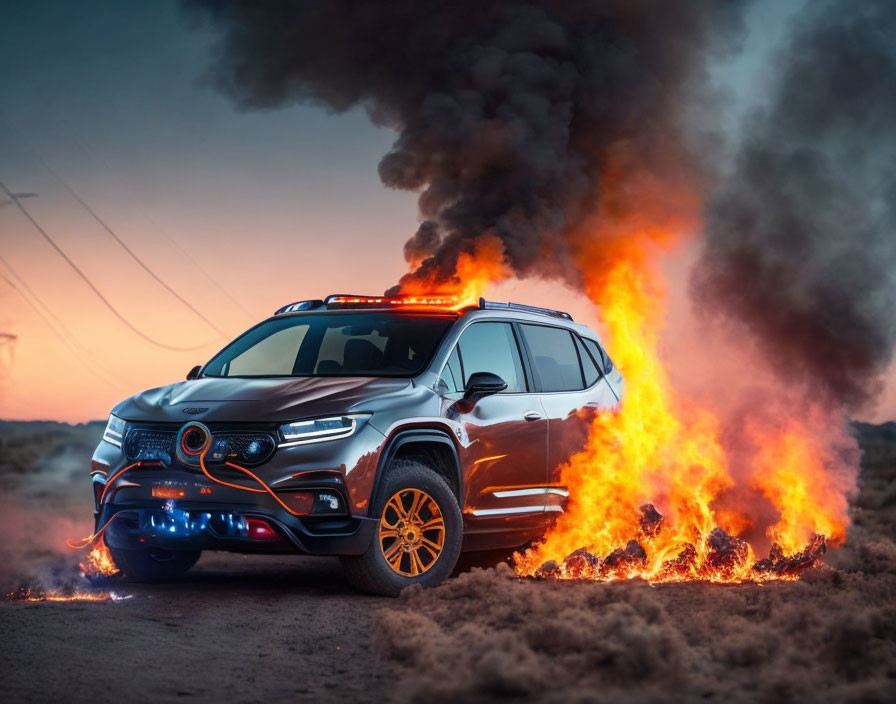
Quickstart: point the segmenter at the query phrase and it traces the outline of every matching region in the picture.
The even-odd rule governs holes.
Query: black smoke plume
[[[707,82],[707,67],[726,51],[737,50],[741,16],[750,3],[698,0],[671,3],[642,0],[447,2],[433,0],[252,2],[232,0],[184,0],[189,16],[212,24],[220,36],[210,77],[244,108],[272,108],[308,100],[339,112],[362,105],[377,123],[394,128],[399,135],[378,169],[387,186],[417,191],[423,222],[404,248],[412,270],[401,282],[452,282],[460,254],[473,251],[483,235],[499,238],[512,274],[563,279],[574,286],[582,284],[582,251],[592,267],[599,222],[622,219],[671,197],[664,185],[687,181],[706,198],[707,241],[693,279],[693,293],[703,308],[719,310],[748,328],[775,370],[808,382],[821,399],[856,408],[872,397],[890,360],[896,331],[896,233],[896,2],[835,0],[803,4],[770,71],[771,96],[755,96],[769,108],[745,121],[734,163],[722,163],[722,153],[697,130],[713,131],[717,121]]]
[[[843,1],[807,4],[795,21],[794,31],[773,66],[780,72],[768,108],[747,122],[735,163],[708,203],[705,247],[693,279],[694,294],[747,326],[766,352],[769,363],[783,373],[804,377],[820,397],[857,408],[873,396],[890,361],[896,336],[896,43],[896,3],[885,0],[866,2]]]
[[[247,2],[220,0],[192,0],[186,5],[198,18],[210,17],[223,34],[211,76],[217,86],[247,108],[269,108],[302,101],[315,101],[339,112],[363,104],[377,123],[396,128],[399,137],[379,165],[380,178],[389,187],[420,191],[419,205],[424,221],[405,247],[405,256],[416,270],[408,278],[437,283],[452,280],[459,253],[472,251],[476,239],[486,234],[500,238],[508,265],[519,276],[559,277],[575,284],[580,280],[573,257],[576,226],[593,212],[606,162],[624,152],[626,161],[649,168],[679,140],[681,109],[707,50],[738,26],[736,4],[703,0],[670,3],[639,0],[608,0],[586,3],[575,0],[438,1],[434,0]]]

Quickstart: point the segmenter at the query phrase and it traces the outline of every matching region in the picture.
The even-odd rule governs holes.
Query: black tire
[[[110,547],[110,552],[116,565],[126,577],[135,582],[148,583],[171,580],[180,577],[190,569],[199,559],[202,551],[170,551],[150,548],[140,549],[115,549]]]
[[[381,542],[379,525],[365,553],[359,556],[343,556],[341,560],[346,578],[353,587],[364,592],[388,596],[396,596],[406,587],[417,584],[427,588],[436,586],[450,576],[460,554],[462,541],[462,518],[457,499],[444,478],[430,468],[416,461],[398,460],[391,463],[378,493],[378,502],[372,515],[383,521],[384,508],[395,495],[406,490],[415,490],[423,492],[435,502],[444,521],[443,543],[441,551],[422,573],[415,576],[405,576],[397,572],[387,561],[384,551],[388,551]]]

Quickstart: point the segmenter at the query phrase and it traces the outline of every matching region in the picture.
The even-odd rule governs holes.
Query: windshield
[[[204,368],[202,376],[223,377],[336,376],[412,376],[422,371],[429,362],[439,342],[456,318],[447,316],[413,316],[378,311],[344,313],[318,313],[290,316],[268,320],[246,332],[214,357]]]

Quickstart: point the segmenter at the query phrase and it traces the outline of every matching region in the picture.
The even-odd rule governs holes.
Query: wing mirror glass
[[[201,370],[201,366],[197,365],[190,370],[186,376],[186,380],[192,380],[197,379],[199,375]]]
[[[507,389],[507,383],[499,376],[493,373],[487,372],[476,372],[470,376],[465,387],[463,399],[468,402],[473,403],[486,396],[498,393]]]

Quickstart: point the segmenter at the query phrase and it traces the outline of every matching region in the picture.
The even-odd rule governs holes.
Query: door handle
[[[524,419],[527,421],[532,421],[541,420],[542,416],[539,412],[535,411],[529,411],[524,414]]]

